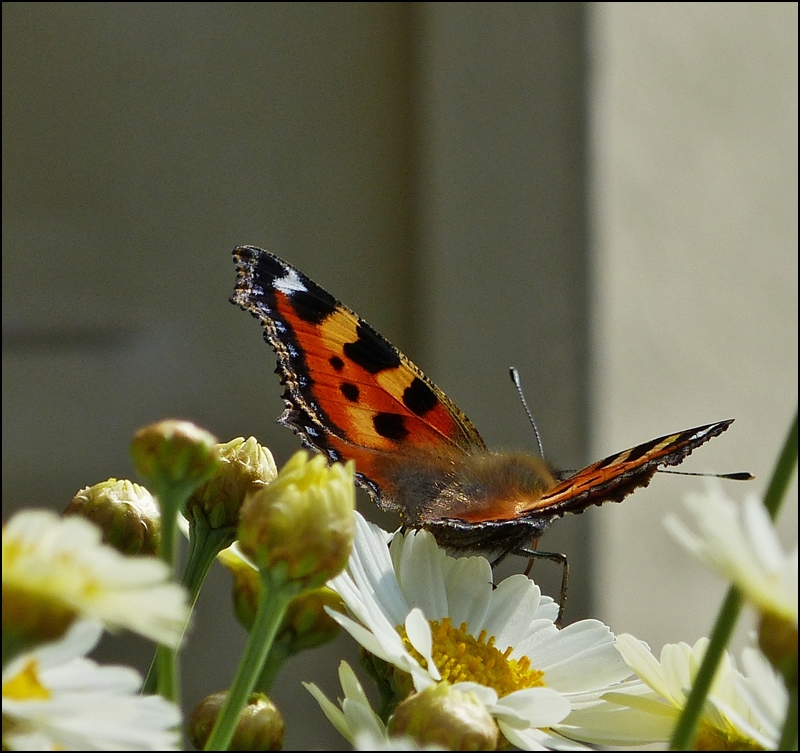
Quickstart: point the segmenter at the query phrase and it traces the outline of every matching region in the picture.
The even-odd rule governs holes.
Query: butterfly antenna
[[[542,442],[538,428],[528,405],[522,389],[519,373],[517,368],[512,366],[510,369],[510,377],[515,386],[524,408],[535,433],[540,455],[544,460],[544,454]]]
[[[711,473],[689,472],[672,470],[660,469],[659,467],[658,472],[676,475],[714,477],[722,479],[745,481],[752,480],[756,477],[748,472],[738,472],[721,474]]]

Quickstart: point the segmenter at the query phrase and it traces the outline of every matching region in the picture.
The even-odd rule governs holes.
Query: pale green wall
[[[725,490],[735,498],[763,492],[797,405],[797,20],[796,3],[599,3],[590,10],[591,216],[595,299],[593,313],[592,455],[599,456],[661,434],[721,419],[736,418],[731,428],[683,463],[686,470],[718,472],[748,470],[758,477],[748,485],[725,481]],[[691,560],[668,536],[661,521],[668,512],[685,516],[681,497],[704,488],[703,479],[659,477],[630,501],[597,514],[596,613],[618,632],[632,632],[658,651],[665,642],[693,641],[709,632],[726,586]],[[780,522],[785,544],[797,542],[797,480]],[[736,644],[744,641],[747,622]]]

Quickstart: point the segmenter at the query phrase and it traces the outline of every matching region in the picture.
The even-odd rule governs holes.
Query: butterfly
[[[467,416],[404,355],[371,326],[292,265],[270,252],[251,246],[239,246],[233,252],[238,280],[231,301],[250,313],[263,324],[265,341],[275,349],[286,408],[277,421],[295,431],[305,446],[325,454],[330,462],[354,460],[357,480],[380,509],[398,511],[405,528],[426,528],[445,548],[483,553],[533,553],[524,546],[535,541],[555,519],[608,501],[619,502],[637,488],[647,486],[659,467],[677,465],[697,447],[729,428],[732,418],[662,436],[608,457],[571,474],[556,471],[542,459],[526,453],[492,453]],[[559,559],[565,555],[537,552],[541,556]]]

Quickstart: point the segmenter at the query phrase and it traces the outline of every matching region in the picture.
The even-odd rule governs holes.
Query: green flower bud
[[[63,516],[78,515],[99,526],[103,535],[103,541],[124,554],[157,555],[161,530],[161,515],[159,506],[146,488],[130,481],[111,479],[80,490],[64,511]]]
[[[216,448],[216,438],[208,432],[187,421],[165,420],[140,429],[134,436],[131,446],[131,452],[135,467],[157,495],[166,487],[178,487],[186,489],[187,495],[212,475],[218,464]]]
[[[259,693],[252,693],[239,718],[236,730],[229,746],[228,750],[259,751],[282,750],[285,724],[277,708],[266,695]],[[194,747],[199,750],[203,750],[227,696],[227,691],[222,691],[208,696],[195,707],[188,721],[187,732]]]
[[[777,671],[781,674],[788,689],[796,688],[798,683],[798,626],[796,622],[781,615],[769,612],[763,612],[758,626],[758,644],[762,652]]]
[[[240,437],[226,443],[217,445],[216,450],[220,463],[212,477],[193,492],[186,506],[187,517],[191,520],[198,514],[202,514],[210,528],[215,529],[226,527],[234,528],[238,525],[240,508],[246,496],[264,487],[276,477],[277,471],[273,458],[269,450],[261,445],[252,437],[246,440]]]
[[[79,615],[78,611],[67,604],[44,593],[38,593],[4,581],[2,587],[2,626],[4,646],[4,662],[6,658],[6,642],[15,649],[9,655],[9,659],[18,651],[29,650],[38,645],[60,639]]]
[[[275,639],[276,643],[284,644],[286,656],[320,645],[333,639],[340,630],[338,623],[325,612],[325,606],[344,613],[345,609],[341,597],[327,585],[301,594],[291,601]],[[261,583],[258,571],[253,564],[238,551],[239,546],[235,545],[220,552],[217,557],[221,564],[229,570],[233,577],[233,596],[235,613],[241,624],[249,631],[255,619],[261,590]]]
[[[219,552],[217,556],[218,561],[230,572],[233,578],[233,599],[235,613],[240,623],[249,631],[253,624],[256,614],[261,591],[261,584],[258,571],[255,567],[239,550],[237,543]]]
[[[324,456],[318,455],[309,460],[306,451],[299,451],[287,462],[273,482],[247,499],[241,510],[238,539],[240,548],[261,570],[267,569],[279,580],[307,589],[321,586],[344,569],[351,551],[355,527],[354,519],[355,497],[353,463],[327,465]]]
[[[408,735],[421,745],[436,744],[451,750],[471,751],[478,750],[496,750],[499,732],[496,723],[485,706],[474,694],[455,690],[448,682],[440,682],[410,696],[400,703],[389,722],[387,729],[391,736]]]
[[[341,612],[345,612],[344,602],[339,594],[326,586],[324,586],[304,593],[294,598],[290,603],[275,640],[286,644],[290,655],[319,646],[335,638],[341,627],[327,612],[325,607]]]

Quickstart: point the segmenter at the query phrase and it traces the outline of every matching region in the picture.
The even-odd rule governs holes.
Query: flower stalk
[[[277,569],[261,570],[261,592],[258,610],[234,679],[215,725],[203,750],[227,750],[236,730],[240,715],[258,679],[290,602],[301,590],[300,586],[275,573]]]

